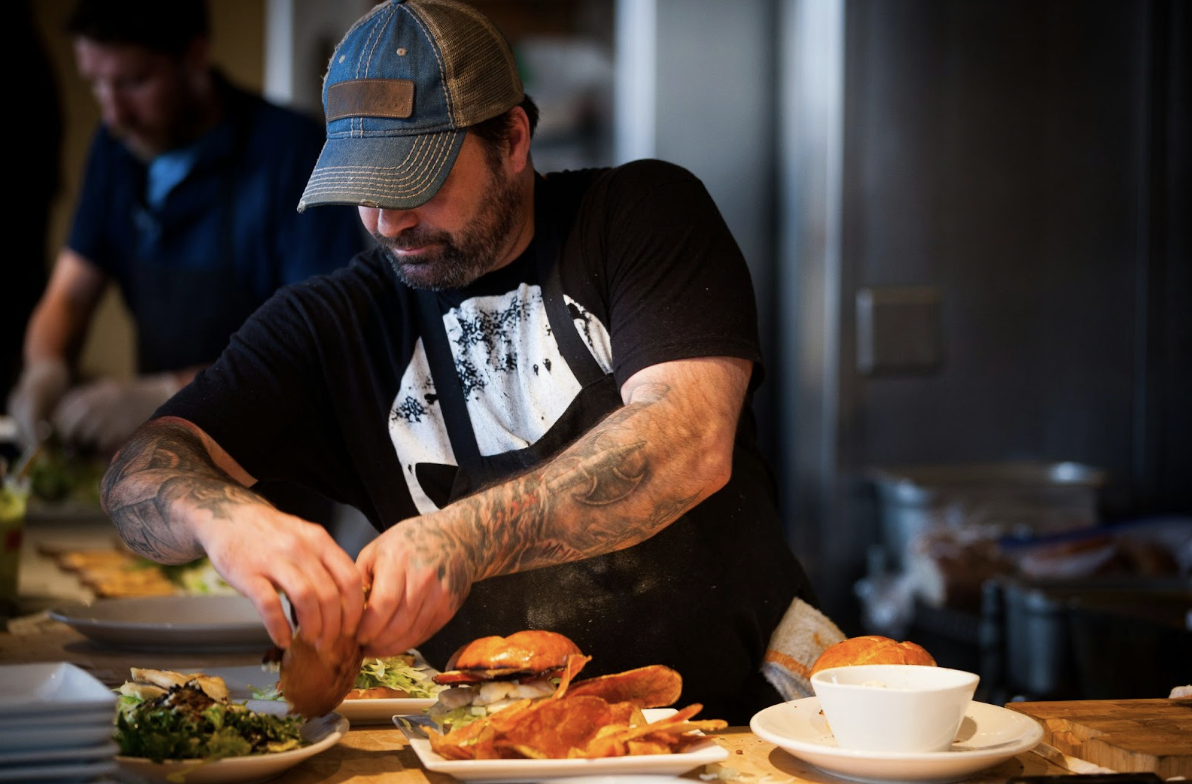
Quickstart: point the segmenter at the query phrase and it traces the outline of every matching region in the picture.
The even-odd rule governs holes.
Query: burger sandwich
[[[599,697],[609,702],[628,702],[641,709],[668,706],[678,700],[682,684],[680,675],[668,667],[657,665],[576,681],[576,676],[590,660],[571,639],[561,634],[544,630],[527,630],[508,635],[482,637],[462,647],[448,660],[445,671],[434,676],[432,681],[446,688],[438,694],[437,701],[428,711],[428,716],[438,725],[447,730],[462,727],[521,702],[583,695]]]

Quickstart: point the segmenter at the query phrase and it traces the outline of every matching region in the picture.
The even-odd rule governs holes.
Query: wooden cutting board
[[[1043,742],[1070,756],[1119,772],[1139,772],[1152,771],[1164,778],[1176,776],[1192,777],[1192,698],[1178,699],[1092,700],[1006,703],[1005,708],[1036,718],[1044,727]]]

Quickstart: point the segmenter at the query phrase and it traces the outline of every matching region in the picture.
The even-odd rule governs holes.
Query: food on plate
[[[193,759],[213,760],[286,751],[308,744],[301,734],[302,717],[281,716],[253,711],[244,704],[228,700],[228,688],[221,678],[200,673],[179,673],[174,671],[131,668],[131,680],[120,686],[114,737],[123,756],[145,758],[155,761]]]
[[[443,732],[426,728],[432,751],[449,760],[488,759],[577,759],[680,752],[707,740],[699,731],[724,729],[726,722],[716,719],[693,721],[703,705],[694,703],[665,718],[648,723],[642,710],[670,705],[678,699],[682,686],[681,675],[664,665],[653,665],[579,681],[574,678],[590,660],[570,639],[552,632],[534,630],[503,637],[485,637],[461,648],[448,662],[448,671],[434,677],[436,682],[454,685],[439,695],[439,702],[427,712]]]
[[[144,699],[151,699],[165,694],[175,687],[181,687],[192,683],[215,702],[228,702],[230,692],[222,678],[198,673],[183,674],[174,671],[140,668],[130,668],[130,674],[132,679],[121,687],[121,694],[134,693]]]
[[[449,687],[438,694],[436,703],[427,712],[440,727],[459,727],[501,710],[520,700],[546,698],[555,694],[560,677],[570,680],[590,659],[567,636],[544,630],[527,630],[507,636],[491,636],[480,638],[463,646],[449,658],[445,671],[433,676],[434,683]]]
[[[499,678],[562,672],[571,657],[583,657],[582,653],[576,644],[564,635],[544,630],[528,630],[515,633],[507,637],[491,636],[480,638],[462,646],[447,662],[446,671],[435,677],[437,683],[477,682]]]
[[[887,637],[876,635],[865,635],[847,638],[828,647],[819,656],[813,664],[811,674],[832,667],[849,666],[867,664],[900,664],[936,666],[936,662],[929,652],[918,644],[908,641],[899,642]]]
[[[394,656],[365,658],[352,688],[345,699],[433,699],[444,688],[433,682],[426,663],[420,663],[416,654],[411,652]]]
[[[81,583],[102,598],[134,597],[185,594],[232,594],[236,593],[215,570],[208,558],[203,557],[191,562],[175,565],[158,564],[135,554],[122,544],[114,548],[77,550],[41,546],[41,553],[54,559],[61,569],[75,574]]]
[[[312,718],[332,712],[353,689],[363,661],[363,650],[353,636],[342,636],[327,650],[321,652],[304,639],[299,628],[294,633],[290,647],[284,651],[280,662],[278,688],[295,713]]]
[[[385,699],[433,699],[444,687],[435,684],[431,679],[432,670],[420,657],[418,653],[414,651],[389,657],[370,657],[363,660],[353,687],[346,696],[344,700]],[[276,681],[270,688],[252,688],[253,698],[268,700],[284,700],[284,695]],[[279,648],[267,656],[263,666],[276,673],[283,653]],[[276,661],[270,661],[271,655]]]

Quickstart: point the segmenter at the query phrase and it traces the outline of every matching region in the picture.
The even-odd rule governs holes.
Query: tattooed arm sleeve
[[[581,559],[622,549],[651,537],[727,483],[730,476],[735,433],[752,367],[749,361],[719,357],[672,362],[644,369],[622,386],[624,404],[550,462],[509,481],[481,491],[423,519],[409,529],[409,546],[457,554],[456,566],[478,579]]]
[[[265,500],[245,487],[255,481],[195,425],[177,418],[162,418],[143,425],[115,455],[101,482],[101,503],[126,543],[138,554],[160,563],[183,563],[202,556],[203,552],[191,530],[191,523],[200,516],[219,518],[228,516],[236,506],[246,504],[267,504]]]

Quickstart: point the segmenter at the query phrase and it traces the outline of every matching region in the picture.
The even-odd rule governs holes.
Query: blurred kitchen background
[[[1166,695],[1167,687],[1192,681],[1192,266],[1190,259],[1190,2],[1170,0],[474,0],[508,34],[543,117],[533,153],[540,171],[659,157],[687,166],[706,182],[749,260],[759,298],[768,375],[757,405],[763,443],[776,465],[790,538],[831,614],[848,634],[879,633],[921,641],[942,663],[981,671],[985,699]],[[322,73],[334,45],[369,0],[212,0],[215,57],[236,80],[317,115]],[[63,236],[97,109],[75,73],[68,39],[60,33],[70,0],[40,0],[31,5],[54,62],[64,117],[60,188],[48,235],[47,261]],[[102,310],[103,327],[85,349],[85,368],[130,373],[132,336],[118,298]]]

